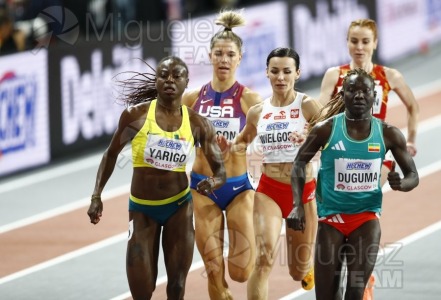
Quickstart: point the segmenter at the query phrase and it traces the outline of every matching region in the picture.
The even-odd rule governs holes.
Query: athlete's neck
[[[289,94],[283,95],[281,95],[273,93],[273,94],[270,101],[271,105],[275,107],[281,107],[286,106],[290,104],[294,101],[297,96],[297,92],[293,90],[288,93]]]
[[[365,62],[358,64],[356,64],[353,60],[350,64],[350,68],[351,70],[357,68],[361,68],[368,73],[371,73],[373,69],[373,65],[372,61]]]
[[[346,120],[354,122],[360,122],[364,121],[371,120],[372,116],[371,115],[367,117],[363,118],[349,118],[346,113],[346,112],[344,113]]]
[[[222,81],[215,77],[214,77],[211,82],[211,87],[212,87],[214,91],[221,93],[226,91],[232,87],[236,81],[236,79],[234,78]]]
[[[164,104],[159,101],[157,101],[157,105],[163,110],[169,113],[172,113],[181,109],[182,106],[180,102],[174,103],[173,102],[171,103]]]

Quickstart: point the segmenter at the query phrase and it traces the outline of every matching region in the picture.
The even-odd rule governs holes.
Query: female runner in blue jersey
[[[229,237],[228,268],[230,278],[238,282],[246,282],[254,266],[255,248],[253,224],[253,207],[254,191],[247,174],[247,161],[245,153],[224,153],[224,161],[227,177],[226,184],[211,195],[202,195],[196,191],[197,184],[200,180],[212,176],[212,171],[207,163],[207,156],[197,147],[196,155],[191,174],[191,185],[194,202],[194,209],[196,229],[196,243],[204,262],[208,281],[208,292],[211,299],[233,299],[225,278],[224,253],[224,241],[226,231]],[[200,88],[185,94],[183,98],[183,103],[202,115],[210,119],[215,128],[217,135],[232,141],[244,126],[249,108],[260,101],[260,96],[246,87],[237,82],[235,74],[242,57],[242,39],[233,32],[233,28],[243,25],[245,21],[240,12],[227,10],[220,13],[215,23],[224,27],[211,38],[209,58],[213,68],[212,80]],[[224,229],[224,210],[228,232]]]

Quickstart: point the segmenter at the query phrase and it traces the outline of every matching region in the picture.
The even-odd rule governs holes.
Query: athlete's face
[[[371,62],[372,60],[373,53],[377,46],[377,41],[374,36],[374,34],[370,28],[366,27],[355,26],[350,29],[348,33],[348,38],[347,42],[349,53],[351,57],[355,64],[359,66],[364,65]]]
[[[363,118],[371,114],[370,112],[375,99],[374,84],[372,79],[368,75],[358,74],[353,74],[348,77],[345,81],[343,89],[343,93],[347,115],[351,118]]]
[[[275,94],[286,95],[294,92],[294,88],[295,82],[300,76],[300,70],[296,69],[296,64],[294,59],[290,57],[272,57],[269,61],[268,66],[266,70],[267,76],[270,80],[274,95]]]
[[[214,45],[209,55],[213,68],[214,75],[220,80],[225,80],[234,77],[236,70],[240,63],[242,56],[237,46],[234,42],[230,40],[220,39]]]
[[[185,90],[189,81],[188,76],[188,72],[185,66],[180,62],[173,59],[167,59],[158,65],[156,73],[156,87],[160,98],[165,99],[175,99],[181,96]]]

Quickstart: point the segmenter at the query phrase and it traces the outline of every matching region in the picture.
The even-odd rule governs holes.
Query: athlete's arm
[[[226,173],[223,162],[221,151],[217,143],[215,130],[211,122],[206,118],[189,109],[191,126],[195,142],[199,142],[207,160],[213,173],[213,176],[199,182],[197,190],[205,195],[211,193],[213,189],[217,189],[225,183],[226,179]]]
[[[416,154],[417,150],[415,146],[418,122],[419,112],[419,106],[412,91],[405,81],[401,73],[395,69],[389,68],[385,68],[386,76],[392,90],[396,92],[400,99],[406,107],[408,114],[408,121],[407,125],[408,131],[407,142],[407,146],[409,153],[413,156]]]
[[[286,220],[288,228],[304,231],[306,222],[302,198],[305,183],[307,175],[306,168],[307,163],[311,160],[320,148],[324,147],[331,134],[333,119],[328,119],[314,126],[308,136],[304,144],[300,148],[294,161],[291,176],[291,182],[293,193],[294,210],[288,215]]]
[[[333,95],[334,88],[338,81],[338,77],[340,73],[338,67],[331,67],[326,71],[324,76],[322,80],[320,94],[318,98],[319,102],[323,105],[324,105],[328,102],[329,102]]]
[[[103,155],[97,172],[95,185],[90,206],[88,210],[88,213],[91,223],[96,224],[100,221],[100,217],[102,216],[103,206],[101,199],[101,194],[106,184],[113,172],[119,154],[127,143],[129,141],[133,138],[140,129],[145,120],[146,119],[141,117],[145,114],[145,104],[141,104],[127,109],[123,111],[120,117],[119,123],[117,128],[108,147],[105,151]]]
[[[403,173],[404,177],[401,179],[399,174],[393,170],[388,175],[388,180],[390,185],[393,190],[405,191],[409,191],[416,187],[419,182],[419,178],[417,170],[414,162],[412,158],[408,152],[406,148],[406,143],[405,139],[403,135],[399,129],[393,126],[389,125],[385,123],[383,126],[383,133],[386,149],[391,151],[395,159]]]
[[[318,114],[323,106],[320,102],[314,99],[309,96],[305,95],[305,97],[302,102],[302,112],[305,118],[308,122],[315,116]]]
[[[255,105],[263,101],[259,94],[253,91],[246,87],[245,87],[242,93],[241,100],[241,107],[244,114],[247,115],[250,108]]]
[[[200,90],[201,89],[196,89],[186,92],[183,94],[181,103],[186,106],[192,108],[193,108],[194,105],[198,97]]]
[[[257,135],[257,125],[262,111],[263,105],[262,103],[258,103],[249,109],[247,114],[245,126],[235,139],[232,146],[233,147],[232,151],[236,151],[233,149],[235,148],[237,152],[238,150],[246,148],[254,139]]]

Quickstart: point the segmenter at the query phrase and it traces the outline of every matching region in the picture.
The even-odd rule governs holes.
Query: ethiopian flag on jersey
[[[380,152],[380,143],[368,143],[368,152]]]

